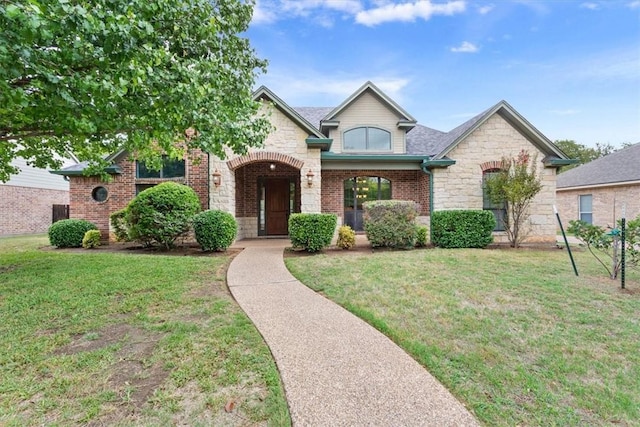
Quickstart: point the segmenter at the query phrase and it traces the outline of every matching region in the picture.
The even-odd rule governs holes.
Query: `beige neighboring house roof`
[[[633,183],[640,183],[640,142],[628,147],[559,174],[557,178],[557,190],[578,187],[584,187],[614,185],[621,185]]]

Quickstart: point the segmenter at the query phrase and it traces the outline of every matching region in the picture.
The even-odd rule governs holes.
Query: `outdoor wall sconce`
[[[214,187],[219,187],[221,184],[221,174],[219,170],[217,168],[212,174],[213,184],[216,186]]]
[[[315,175],[314,174],[310,168],[308,172],[306,175],[307,179],[307,183],[310,188],[313,184],[313,179]]]
[[[276,169],[276,165],[273,163],[271,163],[269,167],[271,171],[274,171]]]

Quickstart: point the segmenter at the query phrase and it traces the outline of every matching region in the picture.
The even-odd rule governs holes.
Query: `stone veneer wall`
[[[209,177],[207,155],[197,151],[185,159],[185,178],[164,179],[150,178],[140,179],[136,178],[136,166],[135,161],[130,161],[126,155],[122,156],[117,163],[123,172],[119,175],[113,175],[111,182],[105,182],[99,177],[70,176],[70,218],[85,219],[94,223],[102,233],[103,240],[114,240],[114,236],[110,232],[110,226],[109,215],[114,212],[126,207],[130,200],[136,196],[136,184],[157,184],[163,182],[172,181],[187,185],[193,188],[200,200],[202,209],[208,209],[209,198],[208,183]],[[93,201],[92,194],[93,189],[99,186],[105,187],[108,192],[108,199],[103,202]],[[200,158],[199,162],[194,162],[196,158]]]
[[[502,156],[515,157],[522,149],[526,150],[533,156],[537,154],[538,170],[542,172],[543,189],[533,201],[530,210],[530,230],[527,242],[556,242],[556,222],[554,213],[556,173],[555,168],[545,168],[541,161],[545,156],[521,134],[499,115],[495,114],[491,117],[449,153],[448,157],[455,160],[456,164],[449,167],[433,171],[434,210],[469,209],[483,209],[482,179],[484,174],[480,164],[501,160]],[[506,241],[506,233],[494,233],[497,241]]]
[[[6,185],[0,185],[0,236],[22,234],[45,233],[52,223],[52,205],[57,204],[69,205],[69,191]]]
[[[626,219],[634,219],[640,215],[640,183],[632,185],[618,185],[565,190],[559,188],[556,193],[556,199],[558,211],[563,222],[563,227],[568,227],[569,221],[579,219],[579,195],[592,195],[592,202],[593,224],[604,227],[609,226],[613,226],[617,220],[621,218],[624,206]]]
[[[251,164],[262,164],[262,168],[267,167],[272,162],[276,163],[278,168],[286,165],[279,160],[281,155],[285,155],[300,161],[302,166],[295,174],[300,183],[299,187],[300,191],[299,207],[301,212],[320,212],[320,184],[322,177],[320,154],[320,150],[316,148],[309,149],[305,141],[308,136],[308,132],[302,129],[278,109],[264,102],[262,109],[269,111],[271,122],[276,129],[267,137],[262,148],[253,148],[249,150],[246,163],[238,167],[231,168],[229,162],[238,157],[228,152],[228,160],[222,160],[214,156],[210,156],[210,168],[211,172],[218,170],[221,174],[221,185],[216,188],[211,181],[210,209],[218,209],[234,214],[239,224],[238,239],[248,238],[257,236],[257,216],[244,216],[247,211],[245,207],[251,204],[251,198],[257,197],[257,190],[252,192],[251,188],[255,187],[257,178],[252,169],[246,169]],[[306,184],[306,175],[310,169],[314,175],[314,182],[317,184],[310,187]],[[265,153],[259,161],[252,158],[250,154],[260,152]],[[255,183],[248,187],[247,179],[253,179]],[[294,172],[288,169],[287,174]],[[239,205],[239,199],[244,201]],[[257,202],[252,204],[257,207]]]
[[[344,180],[358,176],[378,176],[390,180],[392,199],[399,200],[412,200],[418,203],[420,207],[420,222],[428,224],[429,208],[429,177],[421,171],[408,170],[324,170],[322,185],[322,213],[336,213],[339,218],[338,225],[343,224],[344,208]]]

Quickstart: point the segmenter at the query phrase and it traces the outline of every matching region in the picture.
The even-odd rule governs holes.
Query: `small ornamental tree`
[[[542,188],[541,173],[538,173],[537,156],[531,157],[527,151],[523,150],[514,158],[502,157],[501,170],[496,173],[486,177],[485,184],[488,197],[494,203],[504,203],[506,214],[503,219],[504,227],[509,241],[512,247],[518,248],[527,236],[529,230],[525,227],[530,217],[529,208],[532,201]]]
[[[594,225],[578,220],[572,220],[569,224],[567,231],[583,242],[591,253],[605,269],[612,280],[616,279],[622,267],[622,261],[619,255],[621,247],[620,234],[621,223],[618,220],[618,228],[612,230],[608,232],[602,227]],[[627,221],[625,233],[625,267],[637,268],[640,264],[640,215],[633,220]],[[604,261],[609,260],[609,265]]]

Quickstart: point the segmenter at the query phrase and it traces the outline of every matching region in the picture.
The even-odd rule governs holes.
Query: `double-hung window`
[[[586,195],[579,195],[579,219],[591,225],[593,220],[592,205],[592,194]]]

